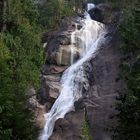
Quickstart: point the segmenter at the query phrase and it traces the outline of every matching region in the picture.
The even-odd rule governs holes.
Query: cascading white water
[[[88,11],[95,7],[96,6],[92,3],[88,3],[87,6],[87,11]]]
[[[84,73],[82,64],[87,61],[91,58],[95,57],[96,53],[95,53],[98,49],[100,46],[100,42],[104,41],[105,29],[104,25],[98,22],[92,20],[87,12],[85,12],[85,19],[83,19],[82,24],[83,22],[83,27],[79,30],[75,30],[72,34],[72,43],[76,43],[76,39],[77,37],[79,41],[80,40],[79,46],[81,51],[80,55],[80,59],[75,63],[70,66],[64,73],[61,80],[62,89],[60,94],[58,98],[56,100],[51,109],[48,113],[45,114],[46,122],[44,129],[39,138],[39,140],[48,140],[48,139],[51,135],[52,134],[55,123],[59,118],[64,118],[65,114],[73,110],[74,110],[74,102],[78,100],[82,95],[82,87],[84,82],[85,82],[83,77]],[[91,5],[87,8],[89,9],[95,6],[90,4]]]

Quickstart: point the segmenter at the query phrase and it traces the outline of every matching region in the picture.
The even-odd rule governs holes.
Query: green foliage
[[[36,133],[30,120],[32,119],[32,114],[28,110],[24,109],[25,103],[25,90],[28,86],[32,86],[37,87],[39,82],[39,68],[41,64],[42,60],[42,51],[41,51],[39,35],[40,29],[37,24],[38,15],[39,15],[33,0],[7,0],[6,3],[6,9],[4,14],[2,11],[0,16],[3,22],[2,21],[0,36],[0,51],[1,49],[0,56],[0,139],[5,140],[35,140],[36,136]]]
[[[116,108],[119,112],[117,116],[115,116],[119,119],[118,125],[114,128],[114,132],[113,139],[116,140],[140,140],[140,88],[140,41],[139,37],[140,25],[140,5],[139,0],[131,0],[127,1],[121,1],[122,3],[121,8],[123,9],[124,19],[124,20],[121,27],[120,28],[120,34],[122,38],[123,43],[121,47],[121,51],[123,55],[122,63],[120,66],[120,78],[124,80],[126,84],[127,88],[125,92],[126,93],[120,93],[116,107]],[[116,3],[115,4],[117,7]]]
[[[40,13],[39,23],[43,26],[43,28],[49,29],[50,28],[55,28],[62,19],[63,18],[67,16],[71,16],[75,15],[78,10],[78,7],[80,7],[82,3],[83,0],[82,1],[80,0],[70,0],[72,1],[66,0],[55,0],[47,1],[49,0],[44,0],[43,4],[41,4],[38,6]]]
[[[82,135],[82,140],[92,140],[92,137],[90,132],[89,123],[86,119],[83,123],[82,128],[82,133],[81,137]]]

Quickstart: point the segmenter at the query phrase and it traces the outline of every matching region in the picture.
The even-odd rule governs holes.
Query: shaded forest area
[[[86,0],[46,0],[42,1],[28,0],[0,0],[0,139],[5,140],[33,140],[37,139],[37,134],[35,129],[33,126],[31,119],[33,117],[31,113],[25,108],[26,96],[26,89],[30,87],[38,88],[39,84],[39,75],[40,67],[43,62],[43,50],[41,46],[41,33],[52,28],[56,28],[59,21],[66,16],[72,16],[76,14],[82,5],[83,2],[87,2]],[[112,136],[114,140],[140,140],[140,68],[140,41],[139,37],[140,25],[140,4],[139,0],[92,0],[88,2],[99,3],[97,2],[106,2],[110,3],[113,7],[122,10],[122,22],[119,28],[119,32],[121,37],[122,44],[120,49],[123,55],[122,61],[120,68],[119,78],[124,80],[126,84],[126,88],[124,93],[120,93],[120,95],[117,99],[116,108],[120,113],[116,116],[119,121],[118,126],[114,126],[112,130],[113,130],[114,135]]]

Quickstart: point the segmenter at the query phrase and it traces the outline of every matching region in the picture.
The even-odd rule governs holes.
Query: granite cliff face
[[[84,63],[85,76],[85,80],[91,87],[86,91],[83,90],[83,97],[78,100],[75,104],[75,111],[67,113],[63,119],[59,119],[56,121],[54,130],[50,140],[81,140],[82,126],[86,118],[89,122],[90,132],[94,140],[111,140],[111,133],[105,130],[114,124],[116,122],[111,119],[111,115],[115,113],[114,105],[118,90],[119,91],[122,89],[123,85],[122,81],[118,81],[118,70],[121,56],[119,50],[120,45],[116,31],[117,26],[119,21],[119,12],[113,11],[111,7],[105,4],[99,4],[94,8],[89,11],[92,18],[93,19],[103,23],[108,27],[109,33],[106,35],[110,37],[109,43],[105,44],[99,51],[95,58],[91,58],[88,62]],[[32,107],[36,114],[35,120],[37,128],[43,128],[45,120],[43,114],[49,110],[53,104],[56,99],[59,95],[61,89],[60,80],[63,73],[71,64],[79,59],[79,49],[70,43],[71,38],[70,34],[76,28],[80,29],[82,25],[76,21],[77,17],[63,19],[61,24],[58,30],[54,30],[43,34],[42,42],[44,43],[46,58],[45,64],[42,65],[41,70],[41,87],[38,91],[36,97],[34,96],[29,100]]]

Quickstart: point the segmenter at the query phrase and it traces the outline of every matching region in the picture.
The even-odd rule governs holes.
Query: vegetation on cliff
[[[116,107],[116,108],[119,112],[120,113],[116,116],[119,121],[117,127],[114,128],[114,132],[113,139],[116,140],[139,140],[140,138],[140,86],[140,41],[139,37],[140,25],[140,4],[139,0],[132,0],[124,1],[126,0],[120,1],[110,0],[114,6],[119,7],[123,12],[123,21],[121,25],[119,30],[122,41],[122,44],[120,49],[122,53],[123,59],[122,57],[120,68],[120,79],[124,80],[124,81],[126,85],[126,89],[124,93],[120,93]]]
[[[140,138],[140,85],[140,41],[139,37],[140,25],[140,1],[138,0],[94,0],[95,3],[102,2],[108,3],[112,5],[115,9],[120,9],[121,12],[122,10],[122,20],[121,24],[119,28],[119,34],[121,38],[121,45],[120,50],[122,54],[119,76],[120,79],[123,80],[126,85],[126,89],[123,93],[119,93],[119,97],[117,98],[116,105],[116,109],[119,113],[115,116],[118,120],[118,125],[113,127],[113,140],[139,140]]]
[[[71,7],[81,1],[74,2],[76,1],[64,1],[66,2],[55,0],[50,1],[46,0],[44,4],[40,5],[33,0],[0,0],[0,139],[5,140],[34,140],[37,138],[36,134],[37,134],[33,127],[31,120],[33,115],[25,108],[25,101],[27,100],[25,94],[25,90],[29,87],[34,86],[32,87],[37,87],[39,84],[39,70],[42,63],[43,58],[42,49],[40,41],[42,29],[48,29],[53,27],[54,28],[61,18],[64,16],[73,14],[74,9]]]
[[[121,112],[118,115],[120,125],[117,128],[118,135],[116,136],[117,140],[120,140],[120,138],[124,140],[136,140],[140,139],[140,90],[140,42],[139,38],[140,24],[140,4],[138,1],[131,7],[130,11],[130,15],[127,15],[125,24],[123,25],[121,29],[121,33],[124,43],[121,49],[124,55],[124,58],[121,66],[120,67],[121,72],[120,73],[122,79],[124,79],[124,80],[127,85],[127,89],[124,95],[120,96],[120,99],[118,99],[122,102],[118,104],[117,109]]]
[[[82,3],[84,0],[55,0],[47,1],[49,0],[43,0],[43,2],[38,5],[38,7],[40,15],[39,19],[39,23],[42,25],[43,29],[46,28],[44,29],[56,28],[56,27],[65,16],[71,16],[76,15],[77,11],[78,13],[78,8],[81,7]]]
[[[43,32],[42,31],[42,27],[44,29],[54,28],[64,16],[69,16],[74,15],[78,8],[84,0],[73,0],[69,1],[67,0],[63,1],[57,0],[44,0],[43,4],[36,5],[34,0],[0,0],[0,139],[5,140],[36,140],[36,133],[34,129],[31,121],[32,115],[25,107],[25,91],[27,87],[32,86],[37,87],[39,83],[39,69],[42,62],[43,55],[42,54],[42,50],[40,42],[40,37],[39,33]],[[114,131],[113,140],[140,140],[140,93],[140,43],[139,35],[140,27],[140,4],[139,0],[123,0],[119,1],[115,0],[100,0],[100,2],[109,2],[116,7],[122,8],[124,20],[120,28],[120,34],[122,38],[123,45],[121,47],[121,51],[123,55],[122,63],[120,66],[120,78],[124,80],[127,86],[126,92],[120,94],[116,108],[120,113],[116,116],[119,121],[118,126],[114,127]],[[83,137],[89,137],[88,126],[87,121],[83,126]],[[99,2],[99,0],[89,0],[89,2]]]
[[[5,140],[35,140],[36,134],[30,121],[32,116],[29,111],[25,109],[25,90],[28,86],[32,86],[37,87],[39,80],[39,69],[42,62],[42,49],[40,46],[40,42],[39,35],[40,29],[37,23],[38,15],[39,15],[37,9],[32,0],[1,0],[0,3],[0,139]]]
[[[91,132],[90,131],[90,127],[89,123],[87,119],[86,118],[82,125],[82,132],[81,137],[82,135],[82,140],[92,140]]]

